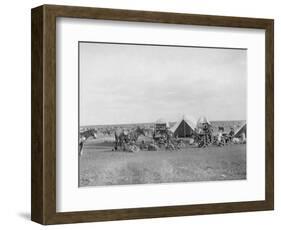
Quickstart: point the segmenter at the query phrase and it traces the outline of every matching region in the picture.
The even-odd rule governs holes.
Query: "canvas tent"
[[[239,138],[243,132],[244,134],[245,132],[245,136],[247,136],[247,124],[245,123],[237,129],[234,135],[234,137],[235,137]]]
[[[195,125],[193,121],[192,120],[185,117],[184,117],[178,121],[170,130],[171,131],[172,131],[174,135],[181,138],[185,137],[189,137],[193,134],[195,129]]]
[[[208,117],[202,116],[198,119],[197,123],[197,127],[199,127],[203,124],[207,123],[207,124],[211,125],[211,124],[207,118]]]

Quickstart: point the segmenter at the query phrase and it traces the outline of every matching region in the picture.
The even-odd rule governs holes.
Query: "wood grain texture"
[[[32,11],[32,17],[31,34],[32,32],[31,49],[32,54],[31,61],[32,66],[31,79],[31,91],[32,89],[31,96],[32,103],[31,110],[31,129],[32,135],[31,142],[32,140],[31,149],[32,152],[31,157],[31,219],[39,223],[43,223],[43,216],[44,218],[43,209],[44,205],[43,200],[43,6]]]
[[[226,213],[265,210],[272,210],[274,206],[274,85],[273,69],[274,63],[274,29],[273,20],[269,19],[246,18],[188,14],[155,12],[122,10],[82,7],[46,5],[32,9],[32,125],[32,156],[31,160],[32,168],[32,195],[31,216],[32,220],[42,224],[55,224],[98,221],[121,220],[130,219],[151,218],[205,214]],[[267,199],[260,201],[225,203],[158,207],[94,211],[71,212],[57,213],[56,208],[56,21],[56,17],[66,17],[92,19],[115,20],[138,22],[179,24],[210,26],[215,26],[262,29],[266,30],[266,70],[265,74],[266,82],[266,162],[266,185],[265,190]]]
[[[265,68],[266,66],[265,73],[265,79],[266,85],[265,83],[266,98],[265,103],[266,113],[265,128],[266,132],[265,143],[265,147],[266,159],[265,163],[266,165],[265,169],[266,169],[265,175],[266,181],[266,200],[273,210],[274,208],[274,22],[273,20],[266,26],[266,37]]]

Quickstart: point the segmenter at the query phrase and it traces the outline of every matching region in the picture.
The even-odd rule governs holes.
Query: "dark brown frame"
[[[56,224],[82,222],[102,221],[165,217],[205,214],[241,212],[247,211],[274,210],[274,72],[274,21],[270,19],[247,18],[203,15],[123,10],[51,5],[44,5],[32,9],[32,128],[32,144],[31,171],[32,175],[31,198],[31,220],[43,224]],[[266,82],[265,86],[266,90],[266,158],[265,163],[266,175],[265,191],[266,197],[264,201],[258,201],[223,203],[173,206],[123,209],[111,210],[68,212],[56,213],[56,21],[56,17],[64,17],[96,19],[130,21],[137,22],[182,24],[212,26],[231,27],[265,29],[266,33],[266,48],[265,63],[266,67],[265,76]]]

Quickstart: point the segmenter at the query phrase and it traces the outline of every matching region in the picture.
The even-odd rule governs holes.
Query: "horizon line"
[[[83,125],[79,125],[79,127],[92,126],[108,126],[112,125],[110,126],[124,125],[128,125],[145,124],[152,124],[157,122],[155,121],[151,122],[142,122],[126,123],[116,123],[100,124],[93,124]],[[234,121],[245,121],[248,119],[232,119],[230,120],[208,120],[211,122],[219,122],[217,121],[221,122]],[[171,122],[178,122],[176,121],[167,121],[168,123]]]

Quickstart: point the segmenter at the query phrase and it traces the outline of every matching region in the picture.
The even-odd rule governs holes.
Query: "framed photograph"
[[[49,5],[45,5],[32,9],[32,189],[31,220],[43,224],[54,224],[164,217],[269,210],[274,210],[274,42],[274,20],[268,19],[248,18],[110,9]]]

